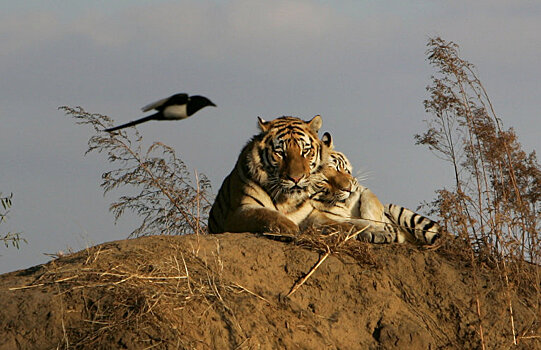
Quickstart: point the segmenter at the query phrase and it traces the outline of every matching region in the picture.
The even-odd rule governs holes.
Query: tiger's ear
[[[317,134],[322,125],[322,120],[320,115],[317,115],[311,119],[308,123],[311,129]]]
[[[264,132],[268,131],[269,127],[269,122],[267,122],[263,119],[258,116],[258,126],[262,132]]]
[[[325,132],[322,137],[321,140],[323,143],[323,144],[327,146],[328,148],[333,149],[334,146],[333,143],[332,137],[330,133],[326,132]]]

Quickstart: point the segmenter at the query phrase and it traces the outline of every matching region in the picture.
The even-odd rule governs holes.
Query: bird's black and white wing
[[[188,94],[182,93],[184,94],[178,94],[168,97],[159,100],[142,107],[142,112],[147,112],[153,109],[158,109],[165,104],[171,99],[174,97],[179,100],[184,99],[186,104],[188,101]],[[179,103],[177,102],[177,104],[181,104]]]

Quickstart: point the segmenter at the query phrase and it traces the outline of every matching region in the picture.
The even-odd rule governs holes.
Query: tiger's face
[[[320,166],[324,163],[326,155],[323,148],[324,146],[317,136],[317,132],[321,125],[321,117],[317,116],[308,122],[292,117],[283,117],[267,122],[259,118],[259,126],[264,135],[259,144],[258,150],[262,165],[266,174],[264,183],[268,189],[272,197],[276,198],[281,195],[285,195],[289,198],[304,195],[311,190],[318,177]]]
[[[330,149],[327,162],[323,167],[321,172],[322,176],[321,181],[316,184],[316,193],[314,197],[317,201],[328,205],[333,206],[339,203],[343,203],[349,206],[348,199],[358,190],[359,186],[357,179],[352,174],[352,167],[350,162],[343,153],[333,150],[332,140],[329,133],[325,133],[322,138],[323,143]]]

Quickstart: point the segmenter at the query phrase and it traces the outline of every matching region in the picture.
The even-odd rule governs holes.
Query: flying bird
[[[203,96],[190,96],[184,93],[179,93],[144,106],[142,109],[143,112],[147,112],[152,110],[156,110],[156,113],[130,122],[122,125],[106,129],[104,131],[110,132],[142,123],[151,120],[179,120],[187,118],[191,116],[201,109],[208,106],[212,106],[216,107],[216,105],[207,98]]]

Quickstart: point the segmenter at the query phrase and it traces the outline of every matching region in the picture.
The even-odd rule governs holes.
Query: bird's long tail
[[[147,121],[157,119],[157,115],[159,114],[156,114],[152,115],[135,120],[118,126],[106,129],[103,131],[110,132],[114,131],[139,124]]]

